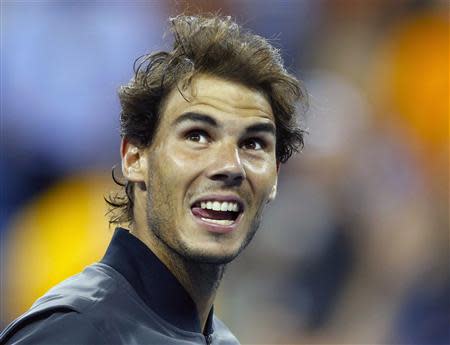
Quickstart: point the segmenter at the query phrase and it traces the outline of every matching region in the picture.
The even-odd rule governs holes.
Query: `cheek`
[[[172,167],[176,175],[183,174],[194,172],[195,170],[199,170],[201,163],[201,157],[195,157],[194,155],[190,154],[177,153],[172,155],[168,158],[168,162]]]
[[[271,192],[273,187],[276,182],[277,175],[276,164],[274,161],[265,160],[257,162],[247,161],[245,163],[245,168],[247,175],[249,181],[254,189],[258,194],[267,195]]]
[[[276,172],[276,165],[274,161],[272,160],[260,159],[262,160],[252,160],[248,159],[243,162],[248,170],[257,175],[264,176],[274,175],[272,174]]]
[[[170,187],[173,192],[183,193],[196,177],[201,173],[204,166],[203,162],[206,158],[206,155],[202,155],[198,152],[192,152],[192,150],[187,150],[178,144],[169,142],[155,149],[155,162],[158,166],[159,175]],[[152,174],[151,169],[150,170],[150,174]]]
[[[170,142],[160,149],[159,160],[166,162],[166,165],[175,171],[176,174],[179,174],[183,172],[191,171],[197,167],[201,167],[199,163],[207,156],[198,151],[190,150],[184,147],[180,143],[174,142]]]

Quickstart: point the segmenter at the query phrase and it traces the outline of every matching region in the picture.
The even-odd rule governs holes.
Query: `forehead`
[[[239,83],[208,75],[201,74],[194,77],[188,87],[181,92],[176,88],[169,93],[166,100],[161,121],[164,123],[170,123],[185,112],[198,110],[213,116],[220,117],[224,120],[233,118],[245,121],[249,121],[257,119],[265,119],[274,122],[274,117],[271,106],[266,96],[261,92],[249,88]]]

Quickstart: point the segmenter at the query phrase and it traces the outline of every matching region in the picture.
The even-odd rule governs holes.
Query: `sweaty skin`
[[[278,169],[275,153],[275,135],[270,129],[275,129],[274,116],[269,102],[263,94],[240,84],[208,75],[196,75],[182,96],[176,87],[166,98],[158,128],[151,145],[147,148],[137,148],[125,140],[122,143],[122,167],[125,178],[146,186],[135,190],[134,222],[130,231],[148,246],[171,271],[190,294],[196,304],[203,328],[214,299],[225,265],[237,256],[251,240],[258,227],[263,209],[267,203],[275,197]],[[191,208],[196,200],[213,195],[237,197],[241,200],[244,210],[232,230],[221,233],[214,232],[192,214]],[[194,118],[188,114],[201,115]]]

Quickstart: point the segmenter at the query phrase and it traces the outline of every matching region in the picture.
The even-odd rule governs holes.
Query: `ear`
[[[143,150],[129,142],[126,138],[123,138],[121,142],[122,171],[123,175],[128,181],[135,182],[146,182],[147,161],[145,156]]]
[[[275,182],[269,195],[269,197],[268,202],[269,202],[273,201],[276,197],[277,191],[277,182],[280,169],[280,162],[277,162],[276,168],[277,170],[277,174],[275,180]]]

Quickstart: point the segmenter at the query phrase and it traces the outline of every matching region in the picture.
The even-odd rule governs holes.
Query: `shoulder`
[[[31,309],[39,308],[44,306],[48,307],[54,305],[69,305],[74,309],[80,311],[90,307],[93,303],[97,303],[107,298],[117,290],[118,278],[119,274],[110,267],[102,264],[93,264],[85,268],[82,272],[71,277],[56,285],[34,303]]]
[[[65,280],[48,291],[45,295],[38,299],[28,311],[10,324],[0,335],[0,344],[51,344],[96,343],[100,344],[107,343],[104,338],[106,333],[97,320],[97,310],[103,311],[117,296],[118,291],[124,291],[117,285],[124,284],[117,272],[108,266],[100,264],[95,264],[87,267],[80,273]]]
[[[35,345],[44,344],[48,345],[55,344],[67,345],[70,344],[108,344],[106,337],[89,322],[89,320],[82,315],[70,309],[61,308],[39,313],[31,316],[24,320],[16,330],[5,335],[4,339],[1,339],[1,343],[7,345],[19,344],[24,345],[31,344]]]

